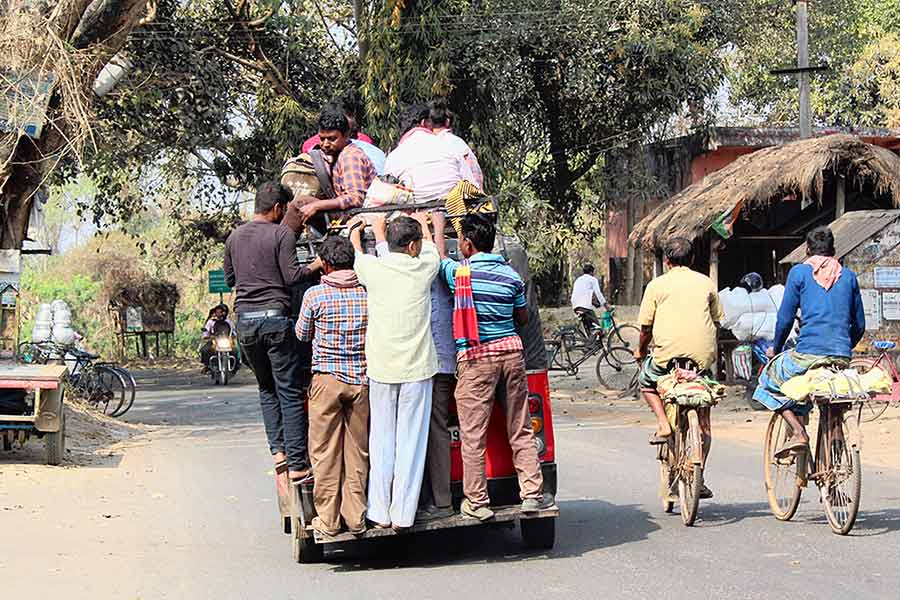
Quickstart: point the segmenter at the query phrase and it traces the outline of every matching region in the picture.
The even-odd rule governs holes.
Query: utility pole
[[[799,119],[800,139],[806,139],[812,136],[811,125],[810,90],[808,19],[808,0],[796,0],[796,26],[797,30],[798,72],[800,96],[800,112]]]

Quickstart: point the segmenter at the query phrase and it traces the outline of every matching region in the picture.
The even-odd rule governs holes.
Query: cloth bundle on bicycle
[[[725,387],[715,381],[690,370],[677,368],[672,372],[660,378],[657,383],[657,391],[665,402],[686,406],[704,407],[716,404],[719,398],[725,395]]]
[[[845,369],[837,371],[829,368],[816,368],[808,371],[804,374],[793,377],[781,385],[781,391],[785,396],[796,402],[806,402],[812,394],[832,395],[840,397],[847,397],[862,393],[889,393],[891,389],[891,379],[883,369],[877,368],[861,374],[854,369]]]

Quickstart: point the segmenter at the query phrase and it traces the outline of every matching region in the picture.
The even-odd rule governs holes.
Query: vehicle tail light
[[[534,444],[536,448],[538,455],[540,456],[544,454],[546,450],[546,445],[542,437],[536,436],[534,438]]]
[[[543,420],[539,417],[531,417],[531,424],[534,435],[540,433],[543,429]]]
[[[530,394],[528,400],[528,409],[531,414],[538,414],[542,412],[541,400],[542,400],[540,396],[536,394]]]

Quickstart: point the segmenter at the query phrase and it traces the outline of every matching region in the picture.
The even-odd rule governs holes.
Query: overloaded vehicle
[[[415,523],[411,528],[402,530],[371,528],[361,535],[343,533],[326,537],[310,525],[317,512],[313,500],[313,481],[293,484],[290,502],[280,503],[284,533],[291,535],[293,558],[300,563],[319,562],[327,545],[354,543],[363,539],[453,528],[494,524],[519,525],[524,546],[534,549],[551,549],[555,542],[555,526],[559,511],[557,506],[526,514],[522,512],[518,481],[506,430],[501,390],[493,407],[487,432],[486,473],[494,518],[485,522],[459,514],[459,507],[463,498],[462,485],[463,472],[456,404],[451,402],[447,421],[451,434],[451,486],[455,511],[452,516]],[[523,342],[529,392],[528,403],[534,440],[541,463],[545,493],[556,495],[558,486],[556,455],[546,349],[544,342],[536,296],[528,270],[526,253],[518,241],[510,237],[498,236],[495,252],[503,254],[525,282],[529,316],[528,324],[518,330]],[[456,259],[457,247],[456,232],[450,224],[451,218],[475,211],[488,215],[496,222],[499,204],[497,197],[481,196],[465,200],[463,206],[446,207],[443,201],[413,205],[385,204],[381,206],[350,210],[333,219],[329,214],[319,221],[309,224],[298,238],[298,258],[302,264],[311,263],[316,254],[316,248],[328,233],[346,233],[346,221],[360,213],[424,210],[446,210],[449,218],[446,230],[448,254]],[[309,163],[300,164],[288,162],[283,171],[282,182],[295,192],[302,188],[306,194],[315,190],[315,171]],[[362,238],[374,252],[374,239],[367,231]]]

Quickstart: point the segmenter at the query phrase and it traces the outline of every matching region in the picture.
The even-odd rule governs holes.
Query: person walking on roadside
[[[351,533],[358,535],[366,530],[366,485],[368,473],[368,428],[369,410],[365,355],[365,338],[367,323],[367,294],[353,270],[354,249],[349,240],[339,236],[329,236],[321,246],[319,253],[324,269],[322,283],[309,289],[304,297],[296,327],[298,340],[312,341],[312,380],[309,392],[309,422],[310,456],[314,473],[314,502],[318,516],[312,520],[312,527],[324,535],[333,536],[341,532],[341,518]]]
[[[441,261],[440,274],[454,293],[453,331],[457,349],[458,377],[455,395],[460,425],[464,499],[461,508],[462,514],[484,521],[493,517],[486,479],[485,458],[488,426],[495,397],[503,403],[508,438],[518,478],[523,512],[532,513],[555,505],[554,497],[543,494],[543,480],[528,409],[528,392],[522,342],[516,331],[516,324],[527,325],[528,313],[523,281],[502,256],[492,253],[496,235],[495,226],[485,215],[467,214],[462,220],[463,237],[459,241],[459,251],[465,259],[461,264],[448,258]],[[505,389],[505,396],[496,393],[501,384]]]
[[[318,259],[308,267],[300,267],[296,252],[296,234],[289,228],[280,224],[291,196],[290,192],[278,182],[265,182],[258,187],[255,199],[255,213],[252,220],[240,226],[229,235],[225,245],[224,270],[227,284],[235,289],[238,340],[243,354],[257,379],[261,409],[269,446],[276,464],[276,477],[280,494],[288,494],[284,474],[297,481],[307,478],[310,472],[307,449],[307,417],[303,403],[300,367],[296,359],[297,340],[290,312],[291,286],[311,276],[322,265]]]
[[[413,219],[402,215],[386,226],[384,216],[372,223],[377,245],[387,244],[389,252],[381,258],[363,253],[360,227],[352,228],[351,239],[356,250],[355,271],[368,293],[368,323],[365,352],[370,394],[370,471],[368,501],[368,518],[379,528],[405,529],[413,525],[422,484],[432,400],[432,377],[439,370],[431,329],[431,284],[437,273],[440,259],[427,225],[427,215],[418,212]]]

